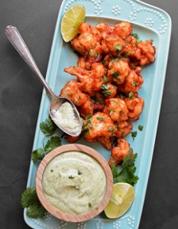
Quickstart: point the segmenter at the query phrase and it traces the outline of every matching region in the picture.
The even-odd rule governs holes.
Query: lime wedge
[[[117,183],[113,185],[113,190],[111,199],[104,211],[107,217],[110,218],[116,218],[120,217],[127,212],[127,211],[131,206],[135,197],[135,192],[133,186],[127,183]]]
[[[81,5],[74,5],[68,10],[67,11],[64,15],[61,22],[61,33],[63,38],[65,42],[69,42],[70,41],[77,35],[80,24],[85,20],[85,7]]]

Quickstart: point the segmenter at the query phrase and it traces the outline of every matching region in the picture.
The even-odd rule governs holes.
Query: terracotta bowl
[[[78,144],[68,144],[59,147],[47,154],[41,162],[38,168],[36,178],[36,189],[38,197],[41,203],[48,212],[52,215],[59,219],[70,222],[81,222],[86,221],[94,217],[103,211],[104,209],[107,205],[111,197],[112,193],[113,180],[112,173],[107,161],[103,158],[103,156],[93,149],[84,145]],[[105,173],[106,179],[106,189],[105,194],[102,200],[96,209],[94,209],[88,212],[81,215],[80,215],[65,213],[60,210],[51,204],[47,199],[44,194],[42,184],[42,179],[45,168],[50,161],[55,157],[65,152],[70,152],[72,151],[76,151],[81,152],[90,156],[94,158],[100,165]]]

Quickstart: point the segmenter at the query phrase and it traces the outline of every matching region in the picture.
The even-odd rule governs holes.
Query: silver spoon
[[[69,135],[73,136],[77,136],[80,135],[82,128],[83,123],[78,111],[74,104],[68,99],[63,97],[56,96],[54,93],[47,84],[45,80],[35,62],[27,46],[19,32],[17,28],[11,25],[7,25],[5,29],[5,34],[7,38],[29,67],[31,68],[43,85],[51,101],[49,114],[52,119],[55,123],[61,130]],[[79,128],[78,128],[74,130],[69,130],[69,128],[66,128],[56,123],[54,115],[55,115],[55,111],[65,102],[69,102],[72,106],[75,117],[79,124]]]

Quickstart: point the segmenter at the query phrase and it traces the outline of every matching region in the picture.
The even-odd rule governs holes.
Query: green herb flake
[[[115,46],[115,51],[120,52],[122,49],[122,45],[118,44]]]
[[[129,154],[129,155],[125,157],[121,165],[117,166],[112,166],[112,171],[114,182],[115,183],[120,182],[124,182],[128,183],[132,185],[135,185],[137,183],[138,179],[139,178],[135,175],[136,169],[135,162],[137,155],[138,154]]]
[[[90,203],[88,203],[88,207],[91,208],[92,206],[92,204]]]
[[[134,81],[133,83],[132,81],[132,86],[135,87],[139,86],[138,85],[138,82]]]
[[[104,118],[100,116],[96,117],[98,119],[96,120],[103,121],[104,121]]]
[[[133,131],[132,133],[131,131],[131,135],[133,139],[134,140],[137,135],[137,131]]]
[[[101,86],[101,89],[104,96],[106,97],[111,95],[111,91],[109,90],[108,85],[105,84]]]
[[[67,177],[70,179],[74,179],[74,177],[72,176]]]
[[[113,127],[109,127],[108,130],[109,132],[114,133],[115,129]]]
[[[134,93],[133,92],[129,92],[128,97],[131,99],[135,98],[134,97]]]
[[[116,112],[112,109],[110,109],[109,112],[110,116],[113,112]]]
[[[105,75],[104,74],[103,81],[105,83],[107,83],[109,81],[107,76]]]
[[[139,41],[139,37],[137,33],[132,33],[132,36],[138,41]]]
[[[119,77],[119,73],[118,72],[114,72],[112,75],[112,77],[117,79]]]
[[[142,131],[143,129],[143,125],[139,125],[138,128],[139,131]]]

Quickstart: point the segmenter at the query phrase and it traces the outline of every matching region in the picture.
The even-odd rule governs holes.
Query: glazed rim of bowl
[[[81,222],[86,221],[96,216],[102,212],[104,210],[108,203],[111,197],[112,193],[113,182],[113,178],[111,170],[107,162],[103,157],[103,156],[93,149],[87,146],[79,144],[67,144],[62,146],[58,147],[47,154],[41,162],[38,168],[36,176],[36,189],[38,197],[41,203],[48,212],[57,218],[68,222]],[[99,204],[98,207],[90,211],[80,215],[74,214],[66,213],[61,210],[57,208],[48,201],[43,191],[42,182],[43,174],[48,163],[60,154],[70,152],[72,151],[77,151],[88,155],[95,159],[100,165],[102,168],[105,174],[106,178],[106,190],[104,196],[102,200]]]

